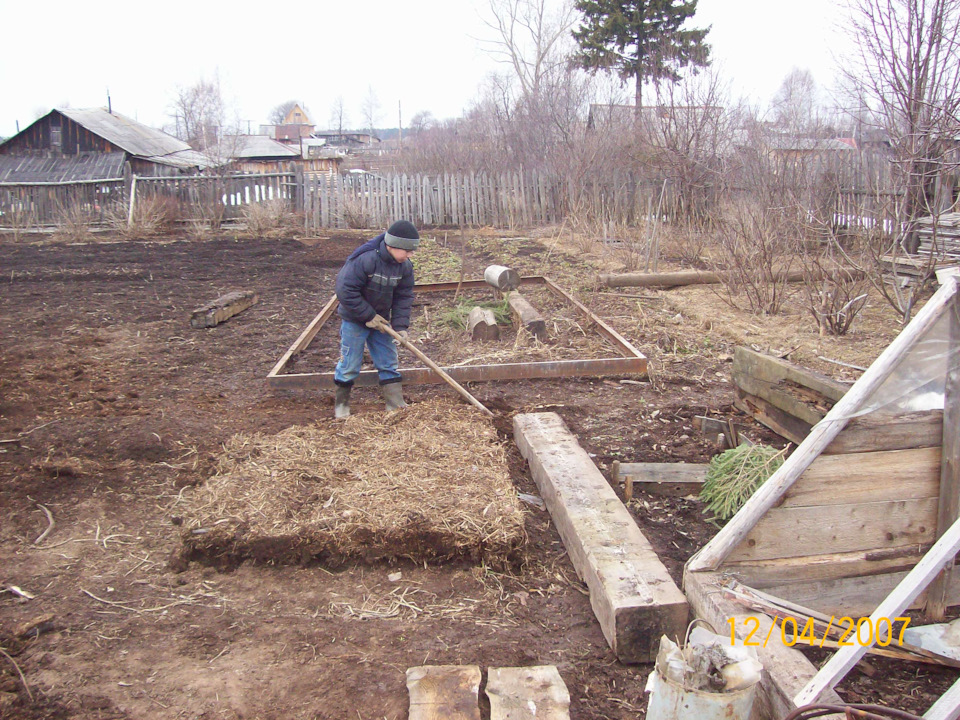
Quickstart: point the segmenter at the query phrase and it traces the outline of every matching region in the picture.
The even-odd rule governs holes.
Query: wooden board
[[[850,577],[866,576],[896,572],[907,571],[915,565],[933,544],[911,545],[875,550],[760,560],[751,560],[743,562],[728,562],[723,565],[723,571],[755,589],[766,589],[771,587],[833,580]]]
[[[507,296],[508,303],[514,316],[519,324],[531,334],[542,340],[546,338],[546,326],[545,322],[536,309],[531,305],[527,299],[518,292],[510,292]]]
[[[818,669],[798,650],[787,647],[779,642],[767,642],[756,648],[763,670],[760,688],[752,717],[773,718],[784,718],[795,708],[793,698],[815,675]],[[684,570],[684,588],[695,616],[707,621],[721,634],[730,632],[732,619],[737,637],[742,641],[755,624],[750,618],[756,618],[759,625],[754,635],[765,639],[772,628],[773,622],[768,616],[740,605],[722,596],[720,589],[721,575],[717,573],[700,572],[694,573]],[[840,697],[830,690],[820,698],[825,703],[841,703]],[[780,632],[774,631],[771,636],[778,639]]]
[[[899,450],[937,446],[941,445],[943,422],[943,411],[934,410],[930,411],[894,414],[881,412],[874,412],[850,419],[847,425],[825,449],[823,453],[836,454],[870,452],[884,450]]]
[[[927,711],[923,716],[924,720],[958,720],[960,717],[960,680],[957,680]]]
[[[776,357],[761,354],[741,346],[735,349],[733,368],[734,377],[744,377],[773,386],[785,380],[805,388],[809,388],[832,402],[839,402],[849,387],[822,374]],[[745,388],[753,394],[765,397],[762,392],[758,393]]]
[[[799,419],[782,410],[764,399],[750,394],[739,387],[735,387],[734,406],[743,412],[783,437],[798,445],[806,438],[812,427],[811,423]]]
[[[921,449],[819,456],[784,495],[781,507],[844,505],[900,500],[934,498],[939,497],[941,451],[939,447]]]
[[[490,720],[569,720],[570,694],[556,667],[552,666],[541,666],[506,668],[489,668],[487,678],[486,693],[490,701],[491,711]]]
[[[763,516],[729,555],[730,562],[778,558],[896,547],[914,543],[930,543],[934,539],[938,502],[936,498],[926,499],[809,507],[773,507]]]
[[[209,328],[217,325],[257,303],[258,299],[257,293],[250,291],[238,291],[229,293],[193,311],[190,320],[191,326],[195,328]]]
[[[406,682],[409,694],[409,720],[480,720],[479,699],[479,688],[481,680],[481,672],[479,667],[475,665],[465,666],[421,666],[409,668],[406,672]]]
[[[656,656],[661,635],[683,638],[689,609],[686,600],[614,491],[556,413],[517,414],[514,418],[514,436],[579,576],[589,587],[591,604],[608,644],[623,663],[652,662]]]
[[[679,497],[698,494],[702,487],[708,468],[707,464],[665,463],[622,463],[614,460],[612,473],[615,484],[622,482],[626,485],[630,484],[645,492],[653,495]]]

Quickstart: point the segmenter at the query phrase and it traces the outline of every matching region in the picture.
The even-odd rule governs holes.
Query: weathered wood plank
[[[190,323],[193,328],[209,328],[217,325],[257,303],[259,298],[254,291],[236,291],[222,296],[208,304],[194,310],[191,315]]]
[[[777,407],[766,400],[757,396],[749,394],[739,387],[735,387],[734,406],[778,434],[798,445],[806,438],[812,428],[812,424],[795,417]]]
[[[679,497],[700,493],[708,468],[708,464],[664,463],[623,463],[615,461],[613,467],[613,478],[616,485],[622,482],[640,486],[639,489],[650,494],[661,496]]]
[[[731,561],[757,560],[896,547],[914,543],[931,543],[934,538],[938,502],[936,498],[924,499],[842,505],[771,508],[756,524],[743,540],[728,556]]]
[[[761,354],[739,345],[735,350],[733,365],[735,377],[738,373],[775,385],[784,379],[815,391],[833,402],[839,401],[847,391],[848,386],[838,382],[827,376],[779,358]]]
[[[608,643],[622,663],[652,662],[657,652],[660,636],[683,637],[688,611],[686,600],[614,491],[556,413],[518,414],[514,419],[514,435],[578,574],[589,587],[591,604]]]
[[[779,507],[820,506],[931,498],[939,496],[941,452],[939,447],[921,449],[819,456],[785,494]]]
[[[525,297],[518,292],[514,291],[509,293],[507,296],[508,303],[518,323],[530,333],[539,339],[545,339],[547,335],[545,322],[539,313],[529,302]]]
[[[481,680],[480,666],[468,665],[466,666],[421,666],[409,668],[406,672],[406,682],[410,700],[409,720],[480,720],[479,699],[479,688]]]
[[[467,330],[473,340],[486,341],[494,341],[500,339],[500,331],[493,312],[475,305],[470,311],[467,318]]]
[[[738,638],[744,642],[746,633],[752,630],[756,623],[748,618],[756,618],[759,624],[754,636],[766,638],[769,633],[774,641],[763,643],[756,649],[764,669],[753,717],[774,718],[783,718],[796,708],[792,699],[817,672],[816,667],[798,650],[784,646],[779,640],[779,631],[771,631],[774,623],[768,616],[745,607],[722,596],[720,589],[721,576],[717,573],[695,573],[684,570],[684,589],[695,615],[705,620],[721,633],[729,632],[732,623]],[[841,703],[839,696],[830,691],[821,696],[824,703]]]
[[[939,410],[921,412],[897,413],[874,412],[851,419],[847,425],[833,441],[823,451],[827,454],[839,454],[908,449],[939,446],[942,442],[943,426],[943,412]]]
[[[490,720],[570,720],[569,710],[570,698],[569,692],[556,667],[551,665],[509,668],[489,668],[487,678],[486,693],[490,701],[491,709]]]

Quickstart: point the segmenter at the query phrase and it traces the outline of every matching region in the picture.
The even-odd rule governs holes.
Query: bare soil
[[[603,640],[587,595],[546,512],[531,504],[525,512],[526,546],[507,570],[466,562],[423,566],[401,559],[333,568],[314,562],[292,565],[246,562],[225,570],[194,562],[179,565],[181,503],[210,476],[222,445],[238,433],[277,433],[291,426],[333,422],[329,392],[279,393],[268,388],[264,377],[332,293],[335,273],[349,252],[370,233],[335,233],[323,238],[273,240],[221,238],[200,243],[173,236],[156,242],[100,241],[75,245],[38,238],[0,244],[0,538],[0,718],[198,718],[406,718],[405,670],[420,664],[557,665],[571,693],[573,718],[637,718],[647,706],[643,688],[650,666],[621,666]],[[692,427],[695,415],[736,418],[759,441],[782,446],[784,441],[733,410],[729,363],[738,342],[779,353],[844,380],[857,372],[820,358],[867,366],[899,330],[891,313],[875,300],[847,338],[819,338],[798,301],[784,317],[759,318],[731,309],[709,288],[618,294],[594,292],[593,276],[609,258],[597,248],[561,247],[547,232],[541,240],[478,232],[463,249],[434,234],[454,263],[423,271],[421,280],[478,278],[488,263],[510,264],[525,274],[547,274],[575,292],[650,358],[650,381],[619,377],[472,384],[471,391],[497,414],[496,427],[508,450],[509,471],[519,493],[538,493],[511,439],[514,412],[557,411],[608,477],[611,461],[708,462],[717,447]],[[683,562],[715,533],[696,498],[664,499],[638,493],[628,507],[678,583]],[[957,673],[872,659],[866,671],[854,670],[840,691],[849,700],[883,702],[921,714]],[[190,311],[232,290],[256,290],[261,302],[213,329],[190,328]],[[374,389],[356,389],[355,413],[381,413],[382,404]],[[331,370],[336,350],[320,337],[309,362]],[[443,386],[405,387],[409,403],[453,392]],[[45,618],[40,630],[21,636],[21,629]]]

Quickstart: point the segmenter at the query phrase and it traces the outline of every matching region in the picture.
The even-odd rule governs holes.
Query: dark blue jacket
[[[389,252],[384,241],[384,233],[359,246],[350,256],[337,275],[336,292],[339,302],[338,315],[347,320],[362,324],[372,319],[377,313],[387,319],[396,331],[408,330],[413,299],[414,275],[412,263],[408,260],[398,264]]]

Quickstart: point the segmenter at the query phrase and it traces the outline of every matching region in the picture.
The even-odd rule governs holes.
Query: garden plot
[[[237,434],[226,443],[215,475],[208,479],[189,501],[184,523],[182,557],[231,566],[247,558],[264,563],[321,563],[333,567],[352,560],[368,562],[406,558],[419,563],[463,559],[501,567],[511,562],[525,541],[523,515],[507,468],[505,452],[491,421],[450,401],[436,400],[418,403],[396,413],[355,415],[342,422],[323,421],[307,426],[293,426],[275,434]]]

